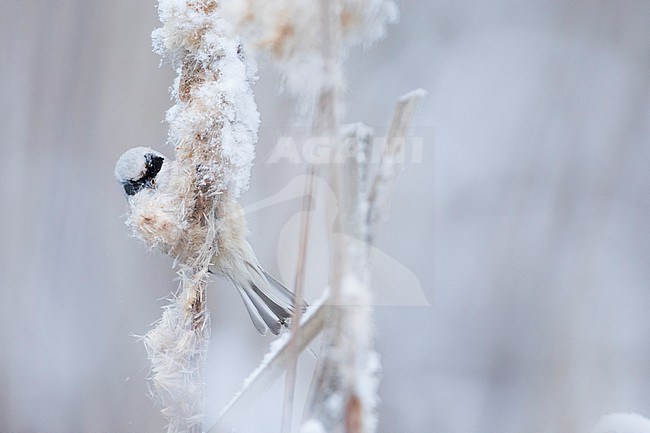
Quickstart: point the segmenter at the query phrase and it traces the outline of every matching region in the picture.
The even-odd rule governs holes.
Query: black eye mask
[[[148,153],[144,155],[145,157],[145,172],[139,179],[133,180],[127,180],[122,183],[126,194],[130,196],[134,195],[144,188],[153,188],[155,185],[155,178],[160,171],[164,162],[164,158],[150,153]]]

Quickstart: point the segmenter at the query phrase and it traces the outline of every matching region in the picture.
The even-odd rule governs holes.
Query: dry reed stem
[[[309,237],[314,197],[314,182],[316,175],[315,165],[308,168],[307,181],[305,185],[305,193],[303,198],[299,240],[298,260],[294,288],[295,293],[293,323],[288,344],[289,356],[290,361],[285,376],[285,390],[281,429],[281,433],[290,433],[292,422],[298,357],[300,352],[296,350],[296,344],[301,332],[300,323],[302,315],[302,308],[304,297],[304,289],[309,248]]]
[[[216,422],[206,433],[219,433],[229,431],[229,427],[245,410],[254,399],[271,387],[286,369],[293,358],[288,340],[282,340],[279,346],[273,347],[262,363],[249,377],[242,388],[221,412]],[[294,348],[300,354],[328,324],[334,308],[331,295],[327,294],[321,302],[312,305],[299,325],[300,331],[297,337]],[[391,123],[391,136],[396,137],[407,133],[417,113],[417,109],[424,95],[423,91],[413,91],[399,98]],[[359,194],[366,194],[368,183],[372,186],[374,203],[384,203],[386,212],[398,180],[400,170],[394,170],[394,176],[376,175],[371,182],[367,182],[365,170],[361,170],[358,175],[352,175],[359,180]],[[346,409],[347,415],[343,420],[347,428],[354,432],[362,425],[362,406],[358,395],[354,394],[348,401]],[[377,239],[383,224],[369,225],[366,240]],[[391,154],[395,154],[395,146],[399,145],[398,140],[392,139],[389,146]],[[384,198],[379,196],[389,193],[389,197]],[[368,141],[367,137],[358,141]],[[386,183],[381,188],[379,182]],[[355,170],[351,166],[349,170]]]
[[[382,160],[378,171],[370,187],[368,198],[369,207],[368,222],[369,243],[375,244],[387,218],[399,175],[404,167],[398,156],[403,154],[406,141],[410,135],[410,129],[418,113],[423,99],[427,93],[422,89],[417,89],[400,97],[395,108],[387,138],[387,144],[382,156]]]

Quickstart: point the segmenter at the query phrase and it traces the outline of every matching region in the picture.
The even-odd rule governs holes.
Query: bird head
[[[155,188],[156,182],[156,178],[162,168],[164,163],[167,159],[164,155],[150,148],[144,147],[137,147],[128,150],[120,156],[116,164],[115,171],[115,175],[117,179],[122,185],[127,196],[133,196],[145,188]]]

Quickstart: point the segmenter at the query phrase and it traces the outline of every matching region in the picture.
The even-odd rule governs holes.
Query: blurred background
[[[391,294],[376,310],[377,344],[383,363],[379,433],[588,433],[603,414],[621,410],[650,415],[650,76],[650,2],[643,0],[503,0],[402,0],[400,22],[390,27],[387,38],[364,51],[353,51],[347,64],[347,121],[362,121],[384,135],[396,97],[419,86],[430,91],[414,130],[416,139],[379,246],[382,265],[374,280],[377,290]],[[130,146],[151,146],[167,152],[164,112],[171,104],[168,92],[174,73],[150,50],[150,33],[158,24],[154,0],[0,0],[0,160],[4,169],[0,181],[0,433],[161,432],[165,423],[147,396],[148,361],[138,338],[159,318],[164,300],[177,285],[171,260],[131,239],[122,218],[127,205],[113,176],[114,161]],[[242,199],[250,211],[251,241],[265,267],[285,281],[292,281],[300,199],[286,189],[301,184],[306,165],[283,160],[270,163],[277,140],[296,131],[300,120],[271,66],[260,60],[260,79],[255,90],[262,121],[251,189]],[[212,338],[206,381],[208,420],[214,419],[262,357],[273,338],[258,336],[235,292],[225,281],[216,279],[211,288]],[[239,432],[279,431],[282,391],[280,383],[258,400]],[[311,300],[324,284],[325,227],[315,224],[309,267]],[[307,352],[301,359],[298,398],[303,398],[316,359]],[[255,205],[270,197],[271,207]]]

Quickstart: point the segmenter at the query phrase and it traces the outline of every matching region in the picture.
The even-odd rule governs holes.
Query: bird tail
[[[254,325],[260,334],[265,335],[269,329],[273,334],[278,335],[283,326],[288,327],[295,308],[295,295],[258,265],[246,262],[249,278],[245,281],[238,281],[231,277],[230,280],[237,289],[244,303]],[[306,309],[307,304],[303,303],[302,309]]]

